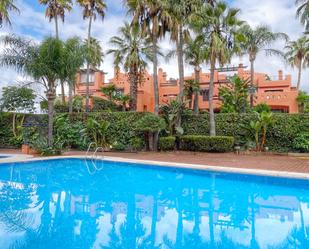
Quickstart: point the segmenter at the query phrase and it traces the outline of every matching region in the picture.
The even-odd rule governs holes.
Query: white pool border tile
[[[110,161],[121,162],[126,162],[140,164],[149,165],[178,168],[191,169],[202,170],[214,172],[232,173],[239,174],[255,175],[260,176],[266,176],[286,178],[309,180],[309,173],[302,173],[282,171],[267,170],[257,169],[251,169],[232,167],[227,167],[197,164],[178,163],[159,161],[132,159],[121,157],[99,156],[98,155],[97,159]],[[85,156],[65,156],[43,157],[35,157],[27,155],[19,154],[6,154],[11,157],[0,159],[0,165],[6,163],[22,162],[41,161],[57,159],[68,159],[70,158],[85,159]]]

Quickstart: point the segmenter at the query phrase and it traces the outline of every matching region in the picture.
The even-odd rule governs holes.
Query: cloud
[[[304,30],[299,21],[295,16],[296,10],[295,1],[289,0],[239,0],[234,0],[232,4],[233,7],[241,8],[241,18],[251,25],[256,26],[261,24],[265,24],[270,26],[274,32],[283,32],[289,35],[290,39],[294,40],[301,36]],[[264,72],[273,76],[277,75],[277,72],[280,68],[284,70],[286,74],[291,74],[293,84],[296,85],[298,71],[288,66],[278,57],[267,57],[262,51],[258,56],[256,62],[256,71]],[[309,91],[309,70],[305,70],[303,74],[302,87],[304,90]],[[272,46],[277,49],[284,49],[284,44],[279,42]],[[248,59],[244,56],[243,61],[244,64],[248,64]]]
[[[260,24],[268,24],[275,32],[285,32],[294,40],[302,34],[303,28],[295,17],[296,8],[293,0],[233,0],[230,5],[241,9],[241,18],[246,21],[251,25],[256,26]],[[12,14],[12,27],[1,30],[2,33],[9,33],[13,32],[36,40],[40,40],[44,37],[54,35],[54,23],[45,18],[44,7],[38,5],[36,0],[21,0],[16,3],[21,11],[20,15]],[[92,35],[101,41],[101,45],[105,51],[111,46],[108,43],[110,37],[117,34],[117,31],[124,21],[130,19],[127,15],[123,0],[106,0],[108,9],[104,21],[98,18],[94,23],[92,29]],[[88,21],[82,19],[82,9],[75,5],[72,11],[66,15],[65,23],[60,25],[60,34],[61,38],[66,39],[73,36],[79,36],[84,39],[87,34]],[[277,57],[266,57],[263,53],[259,53],[256,63],[256,71],[264,72],[270,75],[276,75],[279,69],[283,69],[288,73],[292,74],[294,85],[296,81],[297,71],[287,66]],[[9,84],[13,84],[22,79],[22,77],[12,70],[9,70],[1,68],[0,81],[0,87]],[[167,73],[169,77],[178,78],[178,73],[177,60],[175,58],[168,62],[161,58],[159,64]],[[111,55],[107,55],[104,59],[101,69],[108,73],[106,79],[113,77],[113,59]],[[167,38],[159,43],[165,52],[170,49],[175,45]],[[303,88],[309,91],[309,70],[304,72],[302,84]],[[238,64],[240,61],[248,66],[248,59],[245,57],[241,59],[237,58],[232,59],[233,64]],[[186,66],[185,71],[186,75],[191,74],[193,70],[190,66]],[[277,48],[283,48],[284,44],[280,43],[273,45]],[[208,66],[204,65],[203,70],[208,70]],[[148,68],[152,73],[151,63]]]

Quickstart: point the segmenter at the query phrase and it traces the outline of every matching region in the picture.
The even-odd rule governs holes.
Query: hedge
[[[193,151],[208,152],[228,152],[233,150],[234,141],[234,137],[222,136],[215,136],[209,137],[211,136],[195,135],[185,135],[180,138],[180,149],[183,150]]]
[[[166,137],[160,137],[159,140],[159,149],[163,151],[167,151],[176,149],[175,148],[175,145],[176,137],[170,136]]]
[[[295,139],[300,133],[309,132],[309,114],[274,114],[275,124],[268,129],[267,140],[267,145],[271,151],[293,151],[293,144]],[[118,142],[130,147],[130,143],[134,137],[144,138],[144,133],[136,130],[136,121],[140,120],[147,113],[127,112],[101,112],[99,113],[90,113],[89,116],[99,121],[104,120],[109,122],[110,126],[108,130],[108,136],[110,140]],[[250,122],[257,119],[256,114],[216,114],[216,126],[217,136],[231,136],[235,138],[235,143],[241,145],[245,144],[249,136],[249,132],[247,128]],[[202,114],[197,116],[193,115],[184,115],[182,118],[182,126],[184,130],[184,135],[209,135],[209,129],[208,114]],[[12,130],[12,113],[0,113],[0,147],[5,147],[20,146],[20,141],[14,138]],[[70,116],[70,123],[77,121],[85,122],[87,116],[81,113],[75,113]],[[26,114],[25,123],[28,118],[39,117],[46,119],[48,115],[36,115]]]
[[[275,122],[273,126],[268,129],[267,136],[267,145],[270,150],[282,152],[293,151],[293,142],[299,133],[309,131],[309,114],[280,114],[274,113],[273,116]],[[216,120],[216,128],[217,136],[231,136],[235,138],[235,144],[243,145],[247,142],[249,135],[248,127],[250,122],[257,120],[257,115],[253,113],[254,114],[216,114],[215,118]],[[186,115],[182,117],[182,124],[185,135],[209,135],[209,118],[207,114],[202,114],[197,116],[193,115]]]

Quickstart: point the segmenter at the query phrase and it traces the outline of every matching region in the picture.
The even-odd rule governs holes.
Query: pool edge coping
[[[173,162],[157,161],[149,160],[133,159],[122,157],[99,156],[95,158],[97,159],[118,162],[124,162],[156,166],[167,167],[179,168],[201,170],[215,172],[231,173],[238,174],[242,174],[273,177],[286,178],[296,179],[309,180],[309,173],[304,173],[272,170],[243,168],[222,166],[218,166],[203,164],[174,163]],[[0,168],[1,164],[12,163],[28,162],[35,161],[43,161],[47,160],[76,158],[77,159],[91,159],[84,156],[77,155],[65,156],[41,157],[35,157],[27,155],[19,154],[9,154],[12,156],[8,158],[4,158],[0,160]]]

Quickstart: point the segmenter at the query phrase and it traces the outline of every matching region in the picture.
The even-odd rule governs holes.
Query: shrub
[[[294,139],[293,143],[294,149],[300,152],[309,152],[309,133],[301,133]]]
[[[159,140],[159,149],[163,151],[165,151],[174,150],[175,146],[176,137],[172,136],[167,136],[169,137],[160,137]]]
[[[293,150],[293,142],[298,133],[309,131],[309,114],[282,114],[274,113],[273,115],[274,125],[267,130],[267,141],[265,145],[272,151],[277,151],[284,152]],[[245,145],[251,136],[250,131],[245,127],[249,127],[251,121],[257,121],[259,116],[255,113],[251,113],[249,114],[216,114],[215,118],[216,120],[216,130],[218,136],[231,136],[235,138],[235,142],[241,146]],[[209,119],[208,114],[202,114],[197,116],[191,115],[184,115],[182,118],[182,125],[185,135],[209,135]]]
[[[51,146],[48,145],[48,143],[47,139],[42,137],[38,137],[38,138],[30,143],[31,148],[35,149],[41,156],[50,156],[61,155],[63,147],[61,142],[53,142],[55,143]]]
[[[211,136],[193,135],[185,135],[187,136],[182,136],[180,139],[180,148],[183,150],[195,151],[210,152],[227,152],[232,150],[233,148],[234,142],[234,138],[233,137],[223,136],[217,136],[209,137]]]
[[[123,143],[119,142],[115,142],[114,144],[113,142],[112,149],[112,150],[119,151],[123,151],[127,148],[126,147]]]
[[[92,97],[93,101],[93,106],[92,110],[93,112],[104,111],[122,111],[122,106],[117,105],[117,104],[112,101],[101,98],[96,97]]]
[[[137,151],[142,150],[145,144],[143,139],[142,139],[138,137],[134,137],[130,139],[130,146],[133,151]]]

